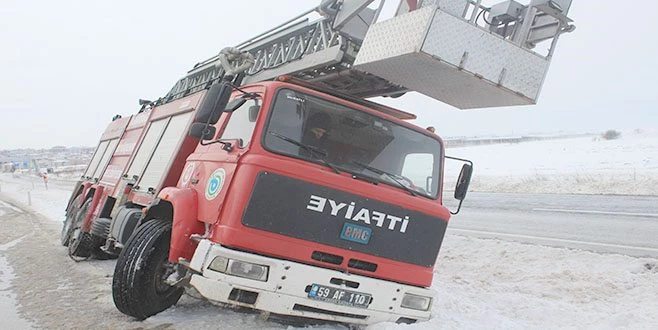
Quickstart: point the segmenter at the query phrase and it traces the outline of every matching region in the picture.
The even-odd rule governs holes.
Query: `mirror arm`
[[[223,144],[223,145],[222,149],[228,152],[231,152],[233,150],[233,146],[230,142],[222,141],[218,140],[217,142]]]
[[[211,145],[218,142],[219,141],[204,142],[204,140],[201,140],[200,143],[200,145],[204,146]]]
[[[461,161],[465,162],[472,166],[473,166],[473,162],[469,160],[455,157],[453,157],[445,155],[444,157],[449,159]]]
[[[233,150],[233,146],[232,143],[224,141],[218,140],[211,141],[209,142],[205,142],[202,140],[201,139],[200,144],[204,146],[211,145],[216,143],[220,143],[223,145],[222,148],[224,150],[228,152],[230,152]]]
[[[463,202],[463,200],[460,200],[457,210],[453,212],[454,211],[450,211],[451,216],[452,215],[455,215],[459,213]]]
[[[253,99],[257,98],[261,96],[260,93],[256,92],[248,92],[240,88],[234,84],[229,81],[229,85],[234,89],[235,89],[243,94],[243,98],[249,99]]]

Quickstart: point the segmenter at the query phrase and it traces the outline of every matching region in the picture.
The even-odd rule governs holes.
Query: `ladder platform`
[[[354,63],[353,69],[371,74],[461,109],[468,109],[535,104],[549,66],[549,59],[473,24],[467,20],[448,13],[435,6],[427,6],[372,25],[367,33]]]

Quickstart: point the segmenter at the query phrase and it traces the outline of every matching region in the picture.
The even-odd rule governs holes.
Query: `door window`
[[[248,146],[251,141],[256,122],[257,116],[260,110],[260,99],[248,99],[242,106],[231,113],[228,123],[220,139],[238,139],[240,142],[240,147]]]

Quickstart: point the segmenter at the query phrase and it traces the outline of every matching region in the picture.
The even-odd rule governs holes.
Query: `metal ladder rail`
[[[315,21],[309,22],[308,15],[319,9],[321,5],[306,12],[238,45],[240,50],[251,53],[255,59],[255,63],[246,73],[244,83],[248,83],[273,79],[281,75],[291,75],[297,78],[319,84],[324,88],[332,89],[355,96],[362,97],[401,95],[406,92],[405,88],[391,83],[381,78],[352,70],[351,67],[362,43],[334,28],[335,15],[326,15]],[[210,83],[222,79],[224,72],[218,64],[218,57],[216,56],[197,64],[186,76],[177,82],[164,99],[167,102],[203,89]],[[384,5],[382,1],[375,17]]]

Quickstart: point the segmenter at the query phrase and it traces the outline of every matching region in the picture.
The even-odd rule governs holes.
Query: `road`
[[[639,256],[658,257],[658,196],[592,195],[493,193],[469,192],[460,213],[451,220],[448,233],[487,238],[494,238],[552,246],[578,248],[599,252],[611,252]],[[35,196],[37,202],[52,201],[51,205],[36,205],[41,213],[43,208],[49,207],[61,215],[61,207],[67,200],[73,182],[50,180],[51,189],[48,194]],[[3,176],[1,181],[10,189],[27,190],[42,189],[40,178]],[[451,209],[457,208],[452,204]]]
[[[118,312],[112,302],[110,285],[114,261],[90,261],[77,264],[70,260],[58,239],[61,223],[32,212],[23,201],[13,199],[5,192],[25,186],[16,178],[17,182],[6,183],[0,197],[4,201],[0,205],[0,276],[11,272],[16,276],[0,277],[0,289],[5,289],[5,295],[0,295],[0,317],[8,328],[130,328],[153,329],[236,329],[240,328],[283,329],[287,327],[257,317],[214,306],[189,293],[174,308],[141,322],[136,321]],[[450,222],[448,235],[455,234],[558,246],[575,247],[604,252],[617,252],[635,255],[658,255],[658,217],[656,197],[518,194],[470,193],[460,214]],[[462,287],[455,279],[455,275],[474,261],[470,257],[466,263],[455,253],[443,259],[445,271],[453,264],[455,272],[446,271],[439,273],[437,283],[458,286],[457,292],[471,292],[480,302],[491,290],[498,292],[502,287],[491,288],[490,284],[478,288],[472,283],[487,283],[482,277],[495,276],[500,282],[502,274],[490,275],[487,271],[479,272],[474,270],[458,276],[465,283]],[[67,202],[68,192],[53,185],[49,191],[33,190],[35,196],[55,198],[58,205]],[[486,240],[476,244],[475,249],[493,248]],[[546,310],[546,304],[540,297],[537,310]],[[460,319],[462,314],[456,311],[456,316],[445,316],[449,319]],[[454,301],[444,302],[443,308],[454,305]],[[438,319],[427,324],[430,329],[436,323]],[[529,288],[538,285],[530,279]],[[550,273],[550,278],[561,275]],[[21,190],[16,196],[23,197]],[[28,181],[27,187],[34,190]],[[478,269],[487,267],[478,264]]]
[[[92,260],[76,263],[68,257],[67,250],[58,243],[61,224],[32,211],[20,202],[0,192],[0,283],[0,329],[150,329],[154,330],[177,329],[185,330],[226,329],[246,329],[277,330],[294,328],[267,320],[260,319],[256,314],[243,313],[209,304],[192,290],[188,291],[174,308],[143,321],[138,321],[119,312],[112,301],[111,284],[115,260]],[[326,326],[328,330],[345,329],[339,326]]]
[[[652,196],[588,195],[543,194],[475,193],[471,192],[467,197],[460,213],[452,219],[449,225],[449,233],[489,238],[493,238],[554,246],[585,249],[597,252],[611,252],[639,256],[658,257],[658,197]]]
[[[74,262],[67,257],[66,250],[57,242],[57,235],[61,224],[41,217],[41,215],[28,211],[18,204],[4,196],[0,206],[1,213],[0,244],[4,247],[0,253],[5,262],[4,267],[8,267],[15,276],[10,279],[11,289],[19,307],[11,314],[11,309],[5,308],[3,320],[10,316],[10,323],[4,325],[13,329],[24,329],[32,327],[53,329],[74,328],[134,328],[135,324],[128,318],[119,316],[113,317],[106,317],[114,312],[111,303],[110,285],[112,270],[112,264],[95,261],[75,265],[75,270],[72,269]],[[21,320],[30,320],[29,325]]]

